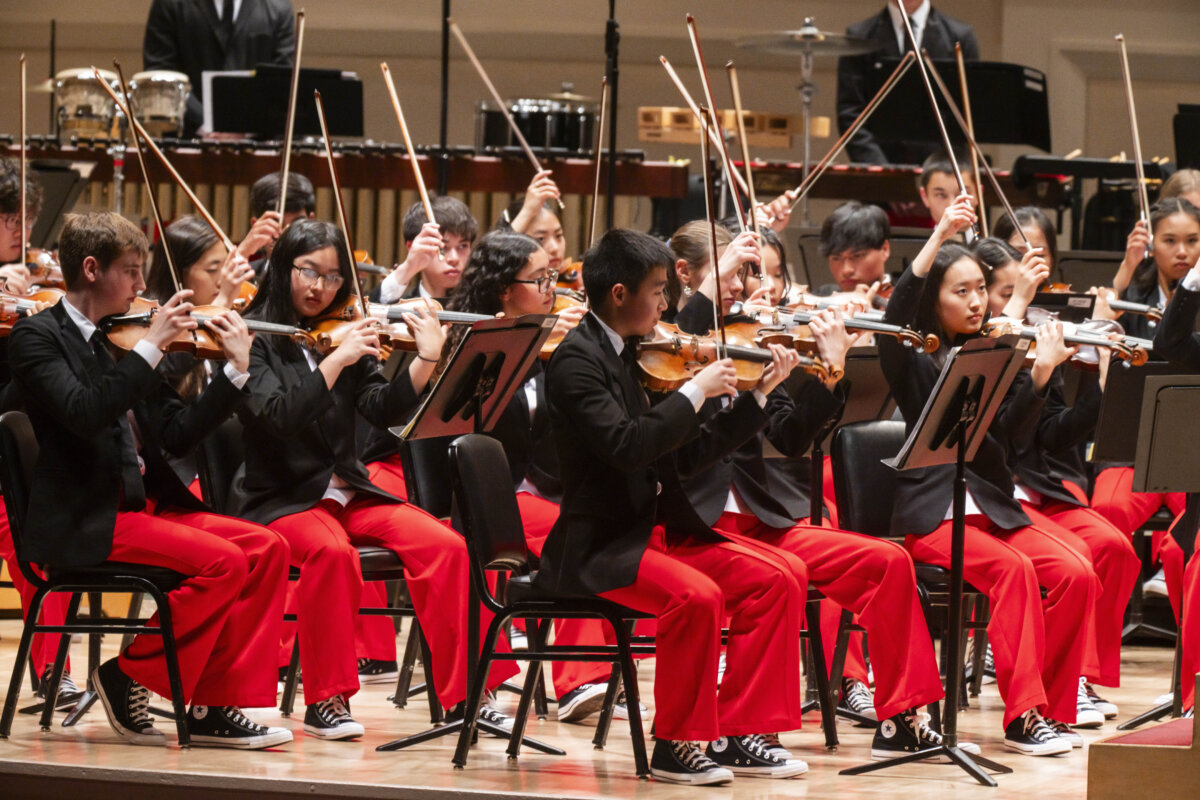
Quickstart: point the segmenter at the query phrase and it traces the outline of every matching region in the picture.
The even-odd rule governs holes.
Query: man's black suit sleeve
[[[1174,362],[1184,365],[1193,371],[1200,371],[1200,342],[1193,331],[1197,312],[1200,308],[1200,292],[1186,290],[1181,284],[1176,290],[1165,312],[1154,337],[1154,351]]]

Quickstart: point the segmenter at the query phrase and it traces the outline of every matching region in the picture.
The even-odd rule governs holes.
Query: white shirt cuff
[[[752,394],[761,409],[766,407],[767,397],[763,392],[756,388],[757,389],[752,390]]]
[[[1182,287],[1189,291],[1200,291],[1200,264],[1188,271],[1181,283]]]
[[[404,288],[396,277],[397,270],[393,270],[381,281],[380,288],[380,302],[384,304],[393,304],[399,301],[403,294]]]
[[[234,366],[232,362],[226,362],[223,369],[224,373],[231,383],[238,389],[242,389],[250,376],[248,372],[244,372],[240,371]]]
[[[161,361],[163,357],[163,352],[144,339],[137,342],[134,346],[132,350],[143,358],[147,363],[151,369],[155,369]]]
[[[698,413],[703,405],[705,398],[701,389],[692,381],[687,381],[678,391],[682,394],[692,403],[694,410]]]

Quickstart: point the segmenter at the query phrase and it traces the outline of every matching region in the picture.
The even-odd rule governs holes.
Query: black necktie
[[[234,27],[234,4],[233,0],[223,0],[221,19],[221,25],[223,31],[227,37],[231,35]]]
[[[631,341],[627,341],[619,357],[624,368],[625,388],[631,401],[637,408],[632,410],[646,411],[649,407],[649,400],[641,384],[641,378],[640,369],[638,365],[636,344]]]
[[[121,478],[124,497],[121,506],[122,510],[142,510],[145,506],[145,490],[132,430],[126,413],[118,417],[118,428],[114,436],[119,439],[118,445],[121,456]],[[103,372],[115,368],[115,362],[109,352],[107,336],[101,331],[97,329],[92,337],[92,349]]]

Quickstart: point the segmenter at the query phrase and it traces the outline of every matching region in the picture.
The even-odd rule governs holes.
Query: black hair
[[[987,269],[981,264],[977,256],[967,247],[956,242],[948,242],[941,246],[927,275],[912,327],[919,332],[936,335],[944,348],[951,345],[941,324],[937,308],[942,283],[948,270],[952,265],[965,258],[978,265],[986,281]]]
[[[465,312],[494,315],[501,310],[500,294],[514,283],[517,276],[540,246],[536,240],[529,236],[511,231],[494,231],[485,235],[472,250],[470,259],[462,274],[461,281],[448,305],[449,309]]]
[[[1023,206],[1015,209],[1014,214],[1022,228],[1032,223],[1040,229],[1047,244],[1047,253],[1044,254],[1053,270],[1057,265],[1057,234],[1054,224],[1042,209],[1035,206]],[[1000,217],[992,227],[991,235],[1009,242],[1015,233],[1016,229],[1011,218],[1006,214]]]
[[[670,249],[658,239],[648,234],[628,229],[618,229],[609,230],[590,250],[583,254],[582,271],[585,290],[593,308],[604,309],[610,301],[612,288],[620,283],[636,293],[647,276],[657,266],[671,271],[675,260]]]
[[[1008,265],[1013,262],[1019,263],[1022,257],[1020,253],[1005,240],[995,237],[985,237],[977,240],[972,249],[977,261],[983,266],[986,279],[989,286],[993,283],[995,271]]]
[[[478,235],[478,223],[466,205],[455,198],[446,196],[431,196],[430,201],[434,216],[434,220],[439,226],[442,235],[453,234],[473,244]],[[402,225],[402,235],[405,242],[412,242],[420,234],[422,227],[428,220],[423,203],[417,201],[405,213]]]
[[[1155,233],[1158,226],[1163,220],[1176,214],[1185,214],[1200,224],[1200,210],[1189,201],[1181,197],[1173,197],[1159,200],[1151,206],[1149,218],[1149,227],[1151,234]],[[1130,284],[1146,289],[1156,284],[1158,277],[1157,266],[1154,257],[1150,254],[1136,269]]]
[[[261,177],[252,185],[250,199],[252,217],[258,218],[268,211],[277,210],[282,175],[279,171]],[[289,171],[287,196],[285,202],[285,213],[300,213],[311,214],[315,212],[316,203],[313,185],[307,177],[296,172]]]
[[[330,304],[321,314],[345,304],[352,290],[354,278],[344,236],[339,228],[329,222],[301,218],[286,228],[273,249],[268,267],[257,292],[246,309],[245,316],[269,322],[295,326],[301,324],[292,299],[292,275],[296,259],[327,247],[333,247],[337,255],[342,283]],[[269,345],[281,349],[296,346],[286,337],[270,337]]]
[[[150,267],[146,280],[145,296],[163,303],[175,293],[175,287],[164,251],[164,245],[168,245],[181,282],[186,282],[187,272],[212,246],[220,241],[219,237],[203,219],[194,215],[187,215],[179,218],[166,227],[164,234],[153,246]]]
[[[767,227],[761,227],[760,232],[762,246],[774,249],[780,259],[780,269],[784,285],[784,296],[786,297],[788,287],[792,284],[792,279],[787,259],[786,250],[782,241],[774,229]]]
[[[881,249],[890,237],[890,228],[886,213],[877,206],[864,204],[857,201],[850,201],[836,208],[823,222],[820,233],[819,247],[820,254],[826,257],[851,250],[870,249]]]
[[[966,177],[971,168],[970,163],[956,154],[953,161],[943,150],[932,154],[923,162],[920,174],[918,175],[917,182],[918,187],[922,189],[928,189],[928,185],[935,174],[945,174],[954,176],[956,162],[960,172]]]
[[[20,159],[0,158],[0,214],[16,214],[20,212]],[[36,217],[41,210],[43,194],[41,186],[34,180],[32,170],[27,169],[25,187],[26,211],[30,218]]]

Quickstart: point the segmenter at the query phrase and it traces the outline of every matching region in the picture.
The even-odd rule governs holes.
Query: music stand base
[[[839,775],[860,775],[910,763],[921,761],[938,756],[944,756],[966,772],[982,785],[996,787],[997,783],[984,769],[1001,774],[1013,773],[1012,769],[978,755],[971,755],[957,747],[943,745],[891,758],[841,770]]]
[[[464,724],[464,719],[456,719],[439,726],[416,734],[391,741],[375,748],[379,752],[399,750],[411,746],[459,732]],[[563,750],[528,737],[522,737],[522,744],[549,755],[567,755]],[[477,731],[490,734],[498,738],[506,739],[510,738],[510,732],[498,726],[480,719],[476,724]]]
[[[1123,731],[1132,730],[1146,723],[1160,720],[1166,717],[1174,715],[1173,701],[1155,707],[1136,716],[1117,726],[1117,731]]]
[[[1121,637],[1122,644],[1127,643],[1133,636],[1140,635],[1152,636],[1168,642],[1175,643],[1177,636],[1175,633],[1159,627],[1143,622],[1138,622],[1127,625],[1123,630]]]

